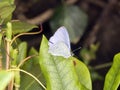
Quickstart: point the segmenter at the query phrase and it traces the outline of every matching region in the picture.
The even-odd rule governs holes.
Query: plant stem
[[[8,40],[6,40],[6,69],[7,71],[10,67],[10,55],[9,57],[10,53],[10,41]],[[13,78],[8,86],[8,90],[13,90],[14,79]]]
[[[9,21],[7,24],[6,37],[6,69],[7,71],[10,67],[10,46],[12,45],[10,45],[12,37],[12,25]],[[8,86],[8,90],[13,90],[14,79],[12,79]]]
[[[112,64],[112,62],[108,62],[110,63],[107,63],[95,66],[94,69],[97,70],[102,69],[108,67],[110,67]]]
[[[20,68],[20,66],[24,64],[24,62],[33,57],[38,56],[36,55],[31,55],[33,56],[29,56],[21,61],[18,65],[17,67]]]
[[[9,68],[10,60],[9,54],[10,56],[10,43],[7,39],[6,42],[7,40],[6,47],[6,53],[7,51],[6,56],[6,70],[10,69]]]
[[[14,79],[13,78],[8,86],[8,90],[13,90]]]

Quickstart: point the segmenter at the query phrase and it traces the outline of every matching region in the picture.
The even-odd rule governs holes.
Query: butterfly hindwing
[[[62,42],[57,42],[59,43],[55,44],[51,47],[50,46],[48,53],[49,51],[52,55],[57,56],[62,56],[66,58],[70,57],[71,56],[71,52],[70,51],[66,45],[66,44]]]

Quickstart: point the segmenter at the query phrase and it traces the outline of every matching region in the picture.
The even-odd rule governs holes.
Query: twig
[[[28,60],[33,57],[38,56],[36,55],[31,55],[33,56],[29,56],[21,61],[17,67],[19,67],[24,64],[24,62]]]
[[[23,35],[32,35],[41,33],[43,31],[42,24],[41,26],[40,29],[41,27],[40,31],[36,32],[24,33],[19,34],[15,36],[12,40],[10,44],[11,45],[16,39],[17,38]]]
[[[54,13],[54,9],[50,8],[49,9],[45,11],[37,16],[31,19],[28,19],[27,16],[26,18],[24,14],[22,14],[18,15],[18,18],[23,20],[29,23],[33,24],[37,24],[42,23],[49,19]],[[64,3],[69,4],[73,4],[77,1],[79,0],[66,0],[66,2]]]
[[[17,18],[24,20],[29,23],[33,24],[37,24],[42,23],[49,19],[53,14],[54,13],[54,9],[49,9],[47,10],[41,14],[31,19],[29,19],[22,14],[17,16],[19,17]]]
[[[29,19],[26,21],[32,24],[38,24],[46,21],[47,20],[53,15],[54,9],[50,9],[48,10],[36,17],[32,19]]]

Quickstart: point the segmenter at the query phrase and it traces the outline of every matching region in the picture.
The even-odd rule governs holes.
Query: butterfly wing
[[[62,42],[58,42],[58,43],[53,45],[53,46],[49,48],[48,52],[55,56],[64,56],[62,57],[67,58],[71,56],[71,53],[66,44]]]
[[[69,36],[69,35],[66,28],[63,26],[61,27],[60,27],[50,39],[49,42],[49,46],[53,46],[51,45],[55,44],[59,42],[62,42],[66,44],[71,51],[70,41]]]
[[[71,50],[70,46],[70,42],[68,33],[65,27],[63,26],[64,27],[60,27],[50,39],[49,42],[49,48],[48,52],[52,54],[53,55],[58,56],[62,56],[66,58],[70,57],[71,55],[70,49]]]

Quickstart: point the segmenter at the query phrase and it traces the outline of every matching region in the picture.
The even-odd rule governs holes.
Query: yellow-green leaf
[[[0,72],[0,90],[5,90],[6,87],[10,82],[13,78],[14,77],[14,73],[12,72],[10,72],[2,70]]]
[[[8,15],[12,15],[12,13],[15,9],[15,5],[10,3],[11,2],[5,1],[1,2],[0,3],[0,19],[4,19],[3,20],[7,18],[8,17],[10,16]]]
[[[12,28],[13,34],[15,34],[27,32],[33,29],[34,28],[39,28],[35,25],[33,25],[25,22],[17,21],[12,21]]]
[[[92,84],[91,80],[90,73],[86,65],[77,59],[73,57],[71,59],[73,60],[74,66],[78,76],[79,80],[79,81],[82,85],[83,86],[82,90],[92,90]]]
[[[117,90],[118,86],[119,88],[120,82],[120,53],[116,54],[113,60],[114,60],[113,63],[112,67],[110,69],[107,74],[105,78],[104,89],[105,90]]]

